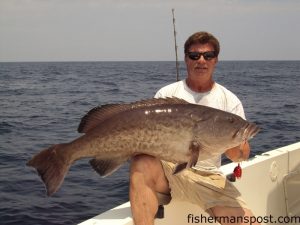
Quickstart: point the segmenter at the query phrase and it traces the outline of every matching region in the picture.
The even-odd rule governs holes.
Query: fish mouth
[[[243,128],[244,130],[243,134],[242,137],[243,135],[243,140],[249,140],[253,138],[260,130],[260,128],[254,123],[249,123]]]

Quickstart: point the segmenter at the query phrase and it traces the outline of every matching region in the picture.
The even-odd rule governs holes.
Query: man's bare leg
[[[156,192],[169,193],[169,189],[168,182],[165,176],[160,160],[154,157],[146,155],[138,155],[132,159],[131,163],[130,174],[130,187],[129,194],[133,219],[135,225],[154,225],[154,218],[158,208],[158,202]]]
[[[210,215],[217,217],[222,217],[224,218],[229,217],[229,218],[233,217],[236,219],[240,217],[248,218],[253,217],[254,219],[254,216],[251,210],[244,208],[219,206],[216,206],[207,211]],[[220,221],[222,225],[249,225],[249,224],[253,225],[257,225],[261,224],[256,222],[254,223],[250,223],[250,220],[249,223],[242,222],[238,223],[232,223],[232,221],[230,221],[227,224],[225,219],[221,221]]]

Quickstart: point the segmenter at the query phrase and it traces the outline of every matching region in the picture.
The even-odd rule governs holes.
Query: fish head
[[[250,139],[256,135],[260,130],[258,126],[245,120],[239,116],[221,111],[212,115],[206,115],[206,119],[198,121],[195,127],[195,132],[200,143],[205,146],[210,148],[217,149],[227,149],[238,146],[243,142]]]

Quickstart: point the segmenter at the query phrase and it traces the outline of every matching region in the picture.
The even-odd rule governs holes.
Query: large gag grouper
[[[254,123],[250,123],[236,115],[213,108],[189,103],[183,100],[175,98],[153,99],[140,101],[128,104],[114,104],[101,106],[91,110],[82,118],[78,131],[85,134],[69,143],[53,145],[34,156],[27,164],[35,168],[38,172],[46,186],[47,194],[51,195],[58,190],[64,179],[66,173],[74,162],[82,158],[92,158],[89,164],[102,176],[106,176],[112,173],[134,155],[145,154],[151,155],[163,160],[172,162],[178,165],[174,172],[176,173],[183,169],[194,166],[199,159],[204,160],[223,153],[228,149],[239,145],[253,136],[260,130]]]

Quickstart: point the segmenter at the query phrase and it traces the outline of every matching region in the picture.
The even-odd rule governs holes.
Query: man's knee
[[[164,171],[160,160],[152,156],[146,155],[138,155],[134,157],[133,157],[131,161],[130,172],[130,185],[139,185],[139,181],[140,183],[142,178],[144,183],[148,186],[154,189],[154,190],[163,192],[163,193],[168,191],[168,183],[165,177]]]
[[[134,172],[139,172],[145,174],[151,173],[151,171],[159,169],[160,166],[161,168],[161,164],[160,161],[156,158],[152,156],[143,154],[135,156],[131,160],[130,172],[131,174]]]

